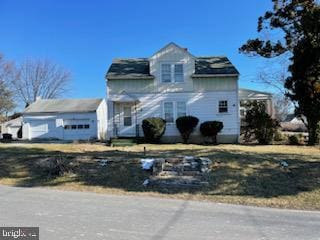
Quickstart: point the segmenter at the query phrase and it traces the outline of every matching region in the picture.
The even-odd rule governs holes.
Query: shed
[[[22,126],[22,117],[17,117],[19,118],[12,119],[8,121],[1,124],[0,125],[0,132],[2,137],[2,134],[7,134],[5,133],[11,134],[13,139],[17,139],[19,138],[18,133],[20,129]]]

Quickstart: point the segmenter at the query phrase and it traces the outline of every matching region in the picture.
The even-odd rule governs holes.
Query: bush
[[[291,145],[300,145],[301,141],[300,142],[300,138],[299,136],[295,134],[296,135],[292,135],[288,137],[288,144]]]
[[[213,144],[217,144],[217,135],[223,128],[223,123],[219,121],[209,121],[202,123],[200,126],[200,131],[203,136],[207,137],[211,137],[212,139]]]
[[[273,140],[277,142],[280,142],[286,140],[286,136],[282,133],[280,132],[282,131],[276,131],[274,135],[274,136]]]
[[[12,134],[7,133],[3,133],[5,134],[2,134],[3,140],[12,140]]]
[[[271,116],[266,112],[266,108],[265,103],[261,102],[254,101],[246,104],[247,109],[246,113],[244,131],[245,132],[244,136],[244,140],[249,141],[253,135],[259,144],[268,144],[272,141],[273,137],[277,130],[279,126],[279,124],[277,120],[271,118]]]
[[[185,144],[188,143],[189,138],[192,132],[193,132],[199,121],[199,119],[193,116],[184,116],[176,119],[176,126],[178,129]]]
[[[166,122],[164,119],[160,118],[146,118],[148,119],[144,119],[142,123],[142,127],[146,141],[150,143],[158,143],[165,132],[166,128]]]

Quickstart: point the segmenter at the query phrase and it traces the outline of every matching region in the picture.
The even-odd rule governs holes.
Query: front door
[[[123,103],[119,105],[120,111],[119,117],[120,117],[118,132],[118,136],[128,137],[132,137],[135,136],[136,133],[135,128],[134,111],[134,105],[131,103]]]

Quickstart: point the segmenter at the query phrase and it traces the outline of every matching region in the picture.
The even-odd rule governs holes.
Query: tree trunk
[[[312,119],[307,119],[308,123],[308,135],[309,133],[308,140],[308,145],[312,146],[316,145],[318,138],[317,125],[317,121],[315,121]]]
[[[213,145],[217,145],[217,135],[213,135],[212,138]]]

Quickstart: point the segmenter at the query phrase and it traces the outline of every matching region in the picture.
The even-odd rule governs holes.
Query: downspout
[[[139,138],[139,128],[137,116],[137,104],[136,100],[134,104],[135,110],[135,117],[136,131],[136,138]]]
[[[114,138],[116,134],[115,121],[115,102],[114,101],[112,102],[113,106],[112,108],[113,114],[113,119],[112,117],[113,121],[113,127],[112,128],[113,132],[113,136]]]

